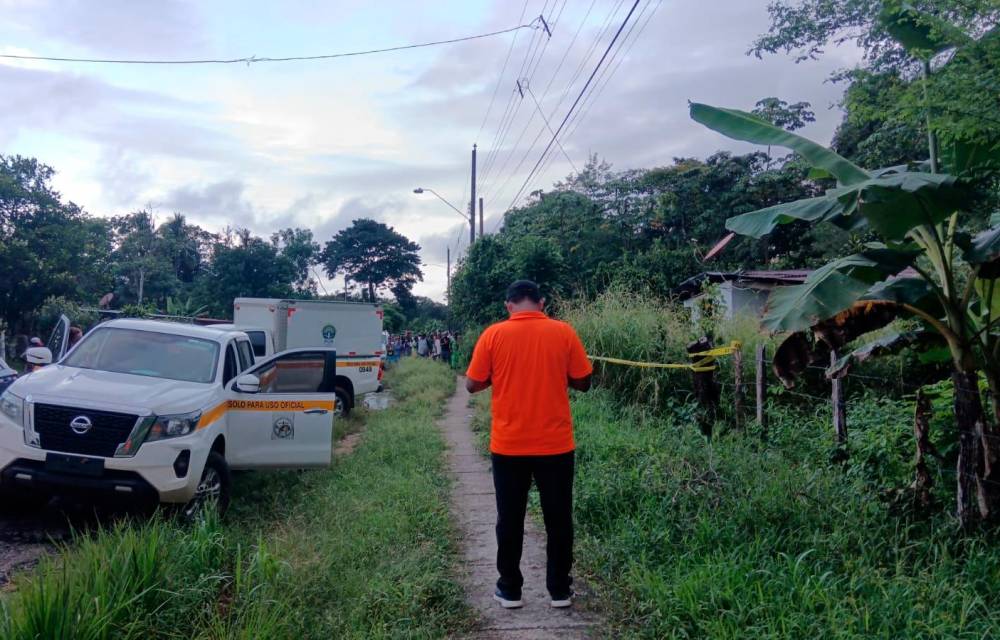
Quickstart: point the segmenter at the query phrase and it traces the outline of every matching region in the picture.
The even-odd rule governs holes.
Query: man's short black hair
[[[513,304],[520,303],[526,298],[537,304],[541,302],[542,298],[541,292],[538,285],[534,282],[529,280],[517,280],[508,287],[506,294],[506,301]]]

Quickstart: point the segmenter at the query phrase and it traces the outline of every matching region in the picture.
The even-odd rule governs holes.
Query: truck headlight
[[[151,416],[141,419],[127,440],[118,447],[115,453],[115,457],[133,457],[143,442],[151,442],[185,436],[194,431],[201,417],[201,410],[184,414],[157,416]]]
[[[171,438],[184,436],[189,434],[194,431],[201,417],[201,411],[190,412],[192,413],[164,416],[157,416],[150,429],[147,437],[147,441],[154,441]]]
[[[18,425],[23,427],[24,407],[24,403],[23,399],[13,394],[11,391],[7,390],[0,395],[0,411],[12,421]]]

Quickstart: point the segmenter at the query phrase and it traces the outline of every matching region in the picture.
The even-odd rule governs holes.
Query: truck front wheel
[[[211,504],[220,514],[224,514],[229,505],[231,493],[231,473],[227,463],[222,455],[214,451],[209,454],[200,480],[194,496],[182,509],[182,515],[185,520],[194,520],[204,508]]]
[[[344,388],[339,386],[335,388],[336,402],[336,406],[334,410],[334,416],[337,418],[345,418],[350,414],[351,408],[350,393]]]

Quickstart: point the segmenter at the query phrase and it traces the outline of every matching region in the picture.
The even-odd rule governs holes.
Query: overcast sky
[[[533,100],[537,99],[555,129],[632,5],[632,0],[367,0],[212,0],[0,0],[0,54],[161,59],[316,55],[446,39],[504,29],[544,14],[553,37],[536,28],[460,44],[335,60],[224,65],[152,66],[0,61],[0,153],[33,156],[57,169],[56,188],[94,215],[111,216],[149,206],[161,220],[176,211],[210,230],[244,226],[265,237],[282,226],[309,227],[321,243],[359,216],[379,219],[421,244],[426,277],[415,293],[444,299],[446,245],[462,253],[469,242],[457,213],[429,194],[413,195],[414,187],[430,187],[462,209],[469,198],[469,151],[478,142],[488,232],[511,202],[550,138]],[[667,165],[677,156],[704,156],[720,149],[746,150],[688,120],[687,100],[746,109],[765,96],[813,103],[818,120],[803,133],[828,142],[841,115],[834,106],[843,88],[825,81],[831,70],[855,64],[857,51],[834,49],[821,61],[797,65],[782,55],[761,60],[744,55],[751,41],[768,26],[765,0],[642,0],[623,36],[624,47],[594,86],[601,90],[577,110],[583,117],[559,136],[569,160],[558,152],[526,189],[548,188],[596,152],[619,169]],[[493,152],[504,113],[514,115],[498,152]],[[517,77],[529,77],[530,94],[513,99]]]

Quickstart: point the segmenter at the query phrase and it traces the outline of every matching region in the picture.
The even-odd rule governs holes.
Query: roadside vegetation
[[[700,431],[690,371],[641,370],[611,365],[596,368],[597,389],[572,396],[577,445],[575,499],[577,572],[597,594],[587,603],[606,609],[609,637],[674,638],[856,638],[861,637],[990,638],[1000,626],[1000,553],[982,533],[961,535],[954,513],[954,465],[957,443],[948,402],[935,404],[930,437],[942,458],[927,461],[935,485],[930,505],[918,504],[909,488],[914,477],[913,390],[930,371],[906,353],[857,366],[848,380],[849,457],[840,459],[830,421],[829,384],[818,370],[791,394],[772,378],[768,411],[770,425],[766,439],[752,419],[741,431],[732,425],[732,359],[720,359],[716,379],[723,384],[722,408],[711,439]],[[592,302],[564,305],[562,316],[576,326],[590,353],[661,362],[683,362],[686,342],[708,329],[720,343],[743,339],[745,354],[763,337],[750,320],[720,321],[711,326],[692,324],[683,309],[624,291],[611,291]],[[477,426],[484,449],[489,427],[488,398],[477,399]]]
[[[995,588],[1000,572],[1000,552],[982,536],[956,537],[955,519],[947,513],[922,514],[896,509],[891,496],[909,480],[885,471],[902,468],[910,459],[893,445],[907,436],[909,412],[902,404],[861,397],[852,407],[852,429],[862,443],[856,461],[842,467],[829,464],[829,411],[778,407],[772,414],[772,440],[765,446],[748,434],[729,433],[708,442],[682,407],[656,417],[643,408],[622,408],[612,393],[601,390],[573,402],[579,444],[576,501],[579,567],[607,607],[616,635],[649,638],[758,638],[823,637],[986,638],[1000,629],[1000,599]],[[889,463],[883,467],[867,465],[881,458]]]
[[[337,460],[330,469],[304,472],[254,473],[237,476],[232,510],[223,520],[211,517],[188,528],[162,516],[145,521],[125,521],[77,538],[60,553],[44,560],[36,572],[16,577],[13,589],[0,597],[0,637],[8,639],[94,640],[128,638],[327,638],[442,637],[468,623],[460,589],[452,580],[454,552],[447,503],[448,484],[443,467],[443,443],[434,423],[455,381],[448,368],[425,360],[407,359],[389,373],[388,384],[398,403],[386,411],[365,414],[363,440],[353,453]]]

